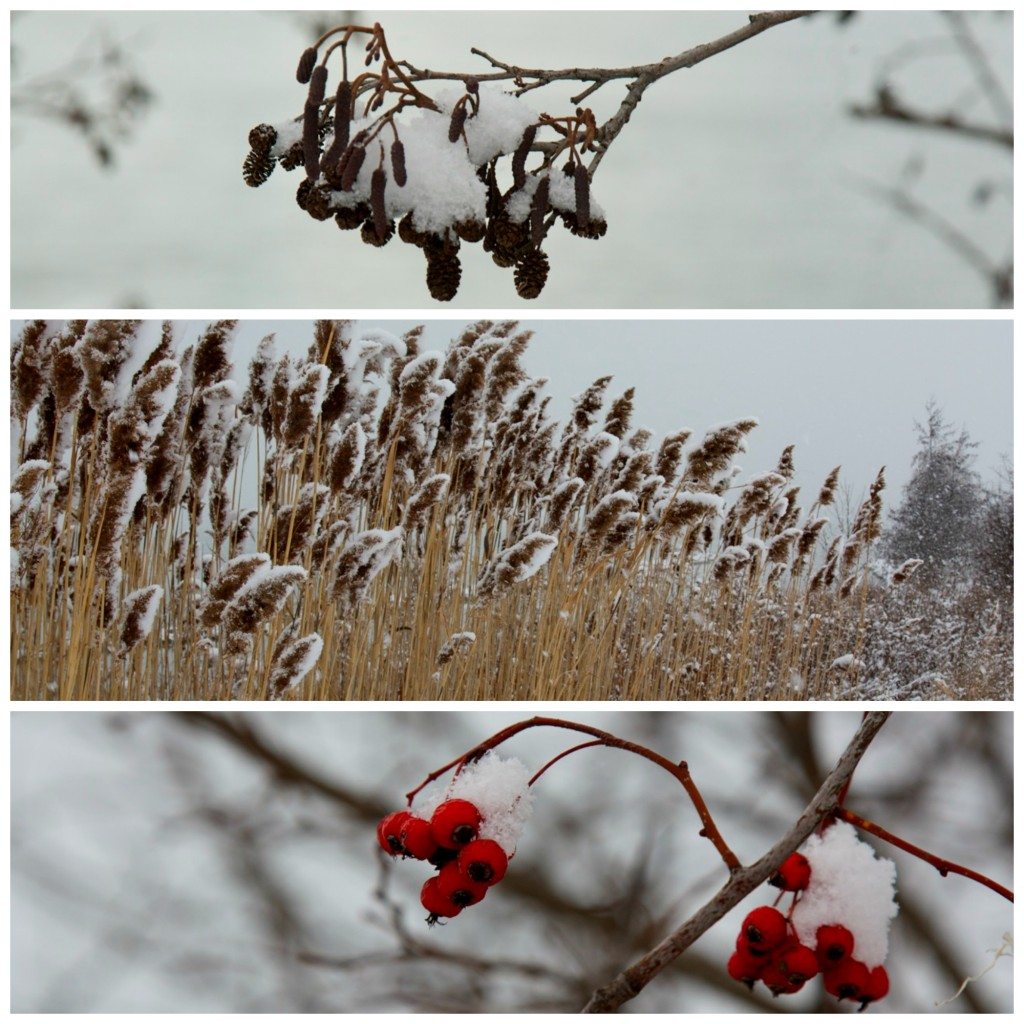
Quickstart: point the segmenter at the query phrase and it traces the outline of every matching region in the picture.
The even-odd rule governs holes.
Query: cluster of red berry
[[[773,906],[761,906],[750,912],[744,920],[732,955],[726,967],[730,976],[752,987],[760,979],[775,996],[797,993],[813,977],[821,972],[826,991],[840,1001],[846,999],[861,1003],[861,1009],[885,997],[890,989],[886,969],[880,965],[869,969],[866,964],[854,958],[854,935],[841,924],[823,925],[816,930],[814,949],[800,941],[792,922],[792,914],[801,893],[810,883],[811,865],[803,855],[794,852],[784,863],[770,881],[778,889],[795,894],[788,916]]]
[[[389,855],[408,857],[429,862],[439,871],[425,883],[421,891],[421,903],[428,912],[428,924],[435,924],[439,918],[454,918],[465,908],[481,901],[490,887],[501,881],[507,871],[508,857],[497,841],[479,837],[482,820],[479,810],[470,800],[450,799],[438,805],[428,821],[402,810],[388,815],[378,824],[377,837],[380,845]]]

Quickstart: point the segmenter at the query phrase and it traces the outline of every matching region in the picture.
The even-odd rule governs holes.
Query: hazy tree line
[[[913,472],[898,505],[893,510],[884,545],[886,555],[896,564],[910,557],[924,560],[915,577],[918,587],[948,586],[958,590],[979,588],[998,600],[1011,598],[1013,578],[1013,467],[1008,457],[996,483],[986,484],[975,468],[977,446],[965,428],[957,428],[948,422],[941,408],[934,401],[927,404],[924,420],[916,425],[919,446],[913,460]]]

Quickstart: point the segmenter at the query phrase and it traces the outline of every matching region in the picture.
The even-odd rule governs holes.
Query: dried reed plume
[[[420,328],[400,337],[338,320],[317,322],[307,351],[285,351],[268,335],[245,368],[232,365],[233,321],[217,321],[189,340],[180,325],[124,321],[32,322],[12,342],[14,465],[11,490],[13,695],[20,698],[582,699],[856,697],[881,684],[897,696],[908,679],[892,653],[903,625],[893,609],[917,593],[907,581],[918,563],[879,570],[883,475],[879,474],[845,535],[830,515],[840,474],[832,471],[810,509],[801,508],[791,445],[769,472],[744,474],[734,464],[756,422],[748,417],[695,434],[685,428],[660,439],[633,427],[633,389],[606,402],[611,378],[601,376],[575,399],[565,423],[552,418],[543,384],[522,367],[530,335],[510,322],[470,324],[441,352],[421,351]],[[926,695],[999,695],[1009,683],[994,669],[968,679],[947,673]],[[868,667],[854,674],[832,668],[846,656]]]

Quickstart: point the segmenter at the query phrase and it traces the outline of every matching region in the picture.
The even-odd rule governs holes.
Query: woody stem
[[[961,875],[989,888],[1012,903],[1014,899],[1013,891],[980,873],[956,863],[941,858],[895,835],[877,824],[850,811],[843,807],[837,807],[834,813],[835,818],[846,822],[863,831],[867,832],[932,865],[944,877],[951,873]]]

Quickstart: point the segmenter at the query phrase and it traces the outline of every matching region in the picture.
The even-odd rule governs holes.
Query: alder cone
[[[268,153],[277,141],[277,130],[272,126],[262,122],[251,129],[248,138],[249,146],[257,153]]]
[[[580,223],[576,215],[568,211],[562,211],[560,216],[565,227],[575,236],[590,239],[598,239],[604,236],[607,231],[607,222],[599,217],[591,216],[589,222],[585,228]]]
[[[247,155],[243,165],[243,178],[246,184],[251,187],[257,187],[264,184],[274,170],[274,162],[267,152],[258,152],[254,150]]]
[[[304,179],[299,186],[296,192],[296,202],[301,209],[306,210],[308,200],[314,188],[313,183],[308,179]]]
[[[354,207],[348,208],[343,208],[335,213],[335,221],[340,230],[353,230],[361,227],[370,215],[369,208],[363,202]]]
[[[461,266],[457,255],[449,255],[439,254],[428,258],[426,276],[427,285],[431,295],[435,299],[442,302],[451,301],[457,293],[461,277]]]
[[[329,190],[321,186],[314,185],[309,191],[305,201],[305,210],[310,216],[319,221],[325,221],[331,217]]]
[[[549,261],[545,253],[538,249],[534,249],[527,253],[517,264],[514,279],[517,292],[523,299],[536,299],[542,291],[546,282],[549,270]]]
[[[395,226],[393,221],[385,221],[383,234],[380,233],[380,226],[372,216],[363,222],[361,229],[361,237],[364,243],[383,248],[395,235]]]
[[[292,171],[304,163],[304,156],[302,142],[296,142],[283,153],[279,158],[279,162],[282,168],[287,171]]]
[[[514,252],[526,241],[527,235],[525,225],[514,222],[503,216],[494,219],[494,240],[496,248],[510,252]]]
[[[400,221],[398,227],[398,233],[400,238],[404,243],[414,245],[421,248],[426,244],[428,238],[427,234],[416,229],[413,224],[413,214],[410,212],[404,215]]]
[[[486,232],[486,224],[481,221],[473,219],[469,219],[457,222],[453,227],[457,235],[466,242],[473,244],[482,241]]]

